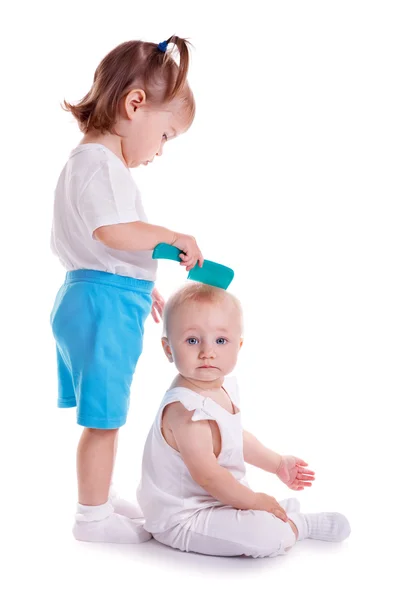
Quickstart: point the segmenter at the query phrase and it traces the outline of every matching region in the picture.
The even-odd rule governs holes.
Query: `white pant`
[[[182,551],[221,556],[236,556],[243,555],[256,558],[261,557],[271,557],[283,554],[295,544],[296,537],[289,523],[285,522],[271,514],[264,511],[239,510],[226,506],[212,507],[201,510],[188,520],[165,532],[159,533],[153,533],[153,538],[162,543]]]

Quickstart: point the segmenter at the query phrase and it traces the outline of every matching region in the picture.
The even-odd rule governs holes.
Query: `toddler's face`
[[[184,118],[174,106],[167,107],[161,110],[144,107],[137,108],[132,118],[126,131],[127,136],[122,139],[122,146],[124,158],[129,168],[132,168],[151,163],[156,156],[161,156],[163,151],[163,147],[166,141],[175,137],[186,131],[187,125]]]
[[[189,302],[174,310],[168,320],[168,340],[163,338],[163,346],[168,358],[174,362],[180,374],[189,379],[205,382],[212,382],[230,373],[236,365],[239,350],[242,344],[242,323],[240,311],[228,296],[218,303],[202,302]]]

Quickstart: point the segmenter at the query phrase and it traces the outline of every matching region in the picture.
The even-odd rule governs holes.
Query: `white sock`
[[[80,541],[95,542],[123,543],[140,543],[148,541],[152,536],[145,530],[142,522],[133,520],[114,512],[114,508],[109,500],[105,504],[96,506],[89,506],[78,504],[75,523],[73,529],[73,533],[76,539]]]
[[[115,513],[122,515],[131,519],[143,519],[144,517],[143,513],[138,504],[131,503],[119,497],[112,483],[110,487],[109,499],[114,509]]]
[[[339,513],[316,513],[310,514],[294,513],[288,514],[288,518],[294,522],[298,530],[298,541],[309,538],[332,542],[341,542],[349,536],[351,531],[350,525],[346,517]]]
[[[300,504],[298,500],[299,499],[292,497],[294,498],[290,498],[279,501],[280,506],[284,509],[286,513],[299,513],[300,511]]]

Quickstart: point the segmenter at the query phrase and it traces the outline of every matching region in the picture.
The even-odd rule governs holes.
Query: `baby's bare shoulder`
[[[188,411],[185,407],[181,402],[177,400],[167,405],[164,410],[163,415],[163,423],[171,427],[181,426],[191,424],[194,411]]]

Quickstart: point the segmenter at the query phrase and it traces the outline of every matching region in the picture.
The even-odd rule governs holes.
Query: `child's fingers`
[[[299,482],[294,482],[293,484],[288,486],[289,488],[295,491],[300,491],[304,489],[303,485]]]
[[[314,478],[316,477],[303,474],[299,474],[297,477],[298,480],[307,481],[312,481],[316,479]]]
[[[273,512],[274,515],[279,518],[285,522],[289,521],[288,520],[288,518],[285,512],[281,509],[275,509]]]
[[[308,466],[308,463],[297,457],[293,457],[296,459],[296,464],[303,466]]]
[[[186,270],[190,270],[194,265],[194,263],[190,262],[180,262],[181,266],[185,268]]]
[[[184,265],[185,266],[187,271],[191,270],[196,264],[196,261],[192,259],[192,260],[185,262]]]
[[[201,266],[204,262],[204,260],[203,256],[196,253],[197,254],[183,254],[179,255],[180,260],[181,258],[181,263],[195,262],[195,263],[199,262],[199,265],[201,262]]]
[[[179,264],[182,264],[180,265],[186,267],[190,265],[194,265],[195,264],[193,260],[189,260],[187,261],[183,261]]]
[[[198,262],[201,267],[204,262],[204,258],[202,261],[201,266],[200,263],[200,259],[190,257],[186,255],[185,254],[185,258],[181,260],[180,265],[186,268],[187,272],[193,268],[194,268]]]
[[[160,321],[157,313],[155,309],[153,308],[151,312],[153,318],[156,323],[159,323]]]
[[[180,264],[185,266],[189,263],[193,261],[193,258],[189,256],[185,255],[182,259]]]
[[[315,475],[315,472],[311,470],[302,468],[303,467],[299,467],[298,470],[299,473],[311,475]]]

